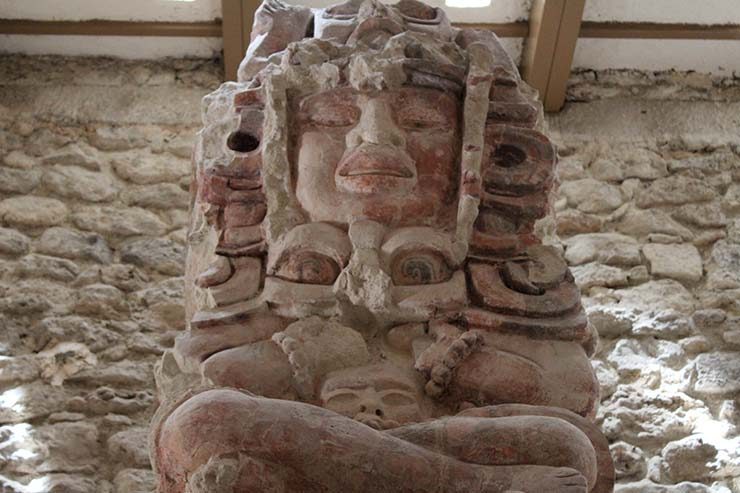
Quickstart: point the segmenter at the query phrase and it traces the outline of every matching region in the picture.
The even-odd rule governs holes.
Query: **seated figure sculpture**
[[[196,148],[186,287],[187,327],[157,368],[160,407],[153,421],[150,447],[161,493],[268,492],[540,492],[607,493],[613,490],[614,474],[607,442],[593,422],[599,387],[588,359],[596,344],[572,277],[557,250],[544,244],[538,221],[546,216],[556,156],[552,143],[540,132],[541,110],[493,33],[451,27],[442,10],[411,0],[388,6],[374,0],[354,0],[325,9],[309,9],[267,0],[257,12],[250,48],[239,70],[239,82],[225,84],[204,100],[204,124]]]

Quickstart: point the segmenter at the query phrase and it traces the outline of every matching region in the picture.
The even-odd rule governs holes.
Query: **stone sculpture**
[[[592,422],[599,388],[588,359],[595,344],[573,279],[556,248],[544,245],[535,223],[546,215],[556,156],[552,143],[539,131],[541,110],[493,33],[453,28],[442,11],[413,0],[387,6],[374,0],[353,0],[320,11],[267,0],[257,12],[251,43],[236,83],[227,83],[204,100],[204,124],[196,148],[186,293],[190,324],[157,369],[161,405],[152,425],[151,450],[161,493],[190,492],[612,492],[613,470],[606,441]]]

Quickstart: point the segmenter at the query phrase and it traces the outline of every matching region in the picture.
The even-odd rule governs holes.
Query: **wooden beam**
[[[521,71],[524,79],[539,92],[541,98],[545,98],[555,53],[555,49],[566,0],[534,0],[530,12],[528,36],[526,40],[522,54]]]
[[[740,25],[710,25],[688,24],[643,23],[607,22],[594,22],[584,21],[581,26],[580,38],[632,39],[677,39],[700,40],[740,40]]]
[[[242,0],[222,0],[222,29],[224,61],[224,74],[226,80],[236,80],[238,66],[244,55],[244,32],[242,18]]]
[[[209,22],[158,22],[94,20],[86,21],[42,21],[18,19],[0,19],[0,34],[41,35],[81,35],[104,36],[159,36],[182,37],[222,37],[221,22],[217,20]]]
[[[510,23],[453,23],[453,27],[471,29],[492,30],[498,37],[505,38],[527,38],[529,31],[529,23],[525,22],[512,22]]]
[[[565,101],[568,80],[571,70],[575,50],[579,35],[586,0],[566,0],[561,18],[560,27],[556,42],[553,60],[546,92],[543,98],[544,110],[553,112],[561,109]]]

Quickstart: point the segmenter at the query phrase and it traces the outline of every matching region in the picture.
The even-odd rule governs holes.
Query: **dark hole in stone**
[[[380,417],[384,416],[383,415],[383,411],[379,409],[376,409],[375,414]]]
[[[519,148],[512,145],[505,145],[498,146],[494,152],[493,161],[496,165],[507,168],[519,165],[526,160],[526,153]]]
[[[227,144],[228,148],[234,151],[243,153],[250,152],[258,148],[260,141],[256,136],[248,132],[238,130],[231,133],[227,140]]]

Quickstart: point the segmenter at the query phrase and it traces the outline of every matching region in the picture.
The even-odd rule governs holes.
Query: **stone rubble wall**
[[[152,367],[183,325],[182,280],[190,174],[189,151],[200,122],[200,98],[220,84],[218,62],[203,60],[152,62],[7,56],[0,57],[0,492],[146,493],[154,489],[146,445],[147,423],[155,407]],[[603,338],[595,363],[603,388],[599,420],[613,445],[622,493],[740,492],[740,461],[737,435],[740,382],[740,91],[738,82],[693,75],[583,72],[573,76],[569,97],[580,102],[548,121],[562,156],[556,218],[565,254],[584,293],[587,310]]]
[[[621,493],[740,491],[740,299],[740,117],[740,80],[689,74],[612,71],[576,73],[571,80],[568,99],[579,102],[549,120],[561,158],[559,169],[560,186],[555,204],[557,227],[566,258],[581,289],[589,319],[602,337],[594,362],[602,389],[598,421],[611,444]]]

